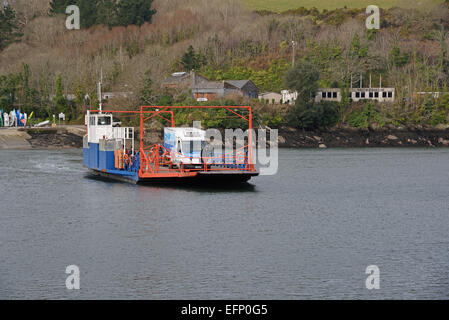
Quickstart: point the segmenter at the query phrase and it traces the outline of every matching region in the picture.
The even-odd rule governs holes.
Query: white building
[[[380,102],[395,102],[395,88],[354,88],[350,90],[350,97],[353,101],[357,102],[361,100],[374,100]]]
[[[283,101],[283,97],[281,94],[274,92],[265,92],[260,94],[259,95],[259,100],[263,102],[265,101],[270,104],[279,104]]]
[[[283,90],[282,92],[281,90],[282,98],[282,103],[287,104],[293,105],[297,99],[298,95],[299,94],[295,91],[296,92],[292,92],[288,90]]]
[[[341,90],[337,88],[329,88],[325,89],[323,88],[319,88],[317,92],[315,99],[316,102],[327,101],[331,101],[340,102],[342,99]]]

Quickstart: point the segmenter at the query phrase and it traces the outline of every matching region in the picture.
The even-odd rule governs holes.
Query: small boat
[[[248,145],[230,152],[217,152],[206,139],[206,131],[193,127],[187,128],[175,127],[175,114],[174,109],[197,108],[206,109],[224,109],[234,115],[246,120],[252,129],[252,112],[251,107],[230,107],[190,106],[160,107],[154,106],[142,107],[135,111],[102,111],[101,104],[99,110],[87,112],[85,119],[87,133],[83,140],[83,164],[95,174],[105,178],[140,184],[153,183],[194,183],[219,185],[233,183],[244,183],[259,175],[254,165],[252,148],[247,148],[252,145],[252,130],[249,133]],[[163,119],[170,124],[164,130],[164,143],[145,146],[145,122],[157,117]],[[114,114],[125,114],[140,117],[140,136],[136,140],[134,127],[119,127],[113,118]]]

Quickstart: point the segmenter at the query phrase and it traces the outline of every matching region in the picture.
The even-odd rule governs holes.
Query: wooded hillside
[[[332,11],[321,11],[302,8],[283,13],[253,12],[236,0],[153,0],[150,10],[157,10],[148,22],[127,25],[116,20],[108,25],[101,25],[109,20],[100,13],[90,27],[72,31],[65,28],[66,14],[51,14],[48,0],[17,0],[11,4],[17,16],[15,22],[18,27],[14,38],[3,42],[0,55],[0,103],[4,105],[13,104],[41,110],[42,118],[58,109],[54,97],[58,90],[66,94],[75,94],[77,98],[72,108],[73,114],[81,113],[85,93],[96,99],[96,83],[103,68],[105,91],[134,92],[135,96],[119,103],[123,105],[138,105],[142,90],[149,87],[156,102],[167,95],[160,88],[161,81],[174,71],[188,71],[182,61],[190,46],[201,60],[195,67],[199,73],[213,80],[232,79],[251,79],[263,91],[278,91],[284,88],[284,77],[290,66],[292,50],[290,43],[294,39],[298,44],[295,58],[315,65],[320,73],[320,87],[348,87],[351,76],[357,80],[361,71],[366,79],[372,74],[373,85],[378,85],[379,76],[383,75],[383,85],[397,88],[397,103],[392,106],[376,108],[382,115],[382,124],[421,123],[446,123],[448,107],[444,101],[415,102],[411,99],[416,91],[446,91],[449,79],[449,59],[447,50],[449,43],[449,11],[447,3],[428,6],[418,9],[393,8],[381,11],[381,31],[368,31],[365,27],[366,12],[359,9],[339,9]],[[285,115],[281,112],[261,105],[262,118],[269,124],[275,117],[281,124]],[[360,107],[347,105],[341,112],[341,122],[345,122],[350,114]],[[180,94],[172,97],[169,103],[182,103],[187,97]],[[9,91],[14,91],[14,101],[10,101]]]

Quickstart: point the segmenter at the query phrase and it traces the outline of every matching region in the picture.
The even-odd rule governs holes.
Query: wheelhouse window
[[[111,117],[98,117],[98,125],[100,126],[111,125],[112,122]]]

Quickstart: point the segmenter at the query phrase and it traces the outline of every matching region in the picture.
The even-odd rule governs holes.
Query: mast
[[[98,89],[99,105],[99,112],[101,115],[102,111],[102,83],[103,77],[102,68],[101,70],[101,76],[100,80],[98,84]]]

